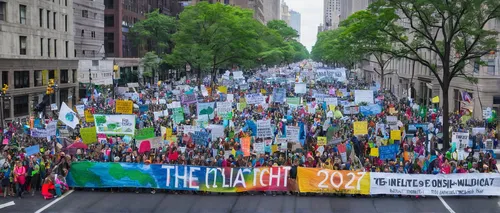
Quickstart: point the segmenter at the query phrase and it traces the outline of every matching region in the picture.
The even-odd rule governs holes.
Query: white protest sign
[[[355,104],[359,104],[360,103],[365,102],[369,104],[373,104],[374,103],[374,99],[373,92],[372,90],[355,90],[354,92],[355,100]]]
[[[490,150],[494,148],[494,144],[492,139],[488,139],[486,140],[485,141],[485,149]]]
[[[338,101],[337,98],[324,98],[324,100],[323,100],[326,104],[327,106],[332,105],[336,106],[338,105]]]
[[[273,137],[272,129],[271,127],[270,120],[258,120],[257,123],[257,137],[261,138],[272,137]]]
[[[469,140],[469,133],[455,132],[453,132],[452,135],[452,143],[455,143],[458,150],[463,150],[467,147]]]
[[[217,106],[216,109],[218,117],[220,117],[225,118],[228,114],[232,112],[232,103],[230,102],[217,102]]]
[[[224,130],[224,126],[222,125],[209,125],[211,126],[207,127],[211,129],[212,141],[214,141],[221,137],[223,138],[225,137]]]
[[[265,153],[265,143],[263,142],[259,143],[254,143],[253,146],[255,152],[259,154],[261,153]]]
[[[486,131],[484,127],[475,127],[477,128],[473,128],[472,131],[472,135],[474,136],[478,134],[480,134],[484,135]]]
[[[296,83],[295,86],[295,93],[298,94],[305,94],[307,91],[307,87],[305,83]]]
[[[227,101],[232,103],[233,101],[234,103],[234,94],[227,94]]]
[[[255,93],[251,94],[246,94],[246,99],[245,97],[247,104],[260,104],[265,101],[264,97],[259,93]]]
[[[167,108],[170,109],[179,108],[181,107],[181,103],[177,101],[173,102],[171,104],[167,104]]]
[[[287,138],[289,142],[297,142],[299,141],[299,137],[300,127],[290,126],[286,126],[286,138]]]
[[[200,131],[201,129],[200,127],[196,126],[186,125],[181,126],[183,127],[183,133],[186,134],[190,133],[194,134],[196,130],[197,131]]]

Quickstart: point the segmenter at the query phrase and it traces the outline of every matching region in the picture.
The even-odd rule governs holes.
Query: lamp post
[[[115,76],[117,72],[118,74],[119,67],[114,60],[113,65],[114,63],[113,68],[112,83],[112,94],[114,100],[115,98]]]
[[[6,96],[7,90],[8,92],[9,86],[6,84],[4,84],[2,90],[0,94],[0,104],[1,110],[0,115],[1,119],[0,124],[2,135],[3,137],[4,125],[4,99]]]

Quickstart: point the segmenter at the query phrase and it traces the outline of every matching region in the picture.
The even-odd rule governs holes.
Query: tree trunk
[[[199,65],[197,71],[197,75],[198,83],[197,81],[200,92],[201,90],[201,82],[203,82],[199,79],[201,79],[201,68]]]
[[[408,91],[408,97],[411,98],[412,96],[413,81],[415,70],[415,63],[417,62],[413,61],[412,69],[412,73],[409,86]]]
[[[447,82],[444,82],[445,85],[442,87],[443,93],[442,101],[443,105],[443,138],[442,136],[443,144],[443,150],[447,151],[450,147],[449,128],[449,95],[448,90],[449,92],[449,87]]]

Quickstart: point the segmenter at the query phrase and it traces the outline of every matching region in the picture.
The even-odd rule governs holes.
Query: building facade
[[[301,14],[299,12],[291,10],[290,13],[290,26],[298,32],[299,36],[298,40],[300,40],[301,36]]]
[[[71,107],[78,99],[77,86],[77,75],[78,61],[74,59],[73,4],[73,0],[55,1],[44,1],[22,0],[6,1],[0,0],[0,43],[0,61],[1,83],[9,85],[9,89],[4,100],[2,112],[6,122],[12,121],[16,118],[22,121],[33,115],[33,110],[37,104],[41,103],[44,96],[50,79],[53,79],[56,86],[54,94],[50,96],[51,103],[56,103],[59,107],[62,102],[66,102]]]
[[[330,30],[338,28],[338,27],[340,23],[341,4],[341,0],[324,0],[324,9],[323,22],[324,30]]]
[[[281,18],[280,19],[284,21],[285,21],[285,23],[289,26],[290,26],[291,16],[288,5],[283,1],[281,5],[281,9],[280,13]]]
[[[273,20],[281,20],[281,0],[263,0],[262,3],[263,3],[263,7],[264,13],[265,23],[266,23]]]
[[[75,46],[74,53],[74,57],[79,58],[102,58],[105,56],[104,45],[104,0],[95,0],[91,1],[85,0],[73,0],[74,18],[74,42]]]

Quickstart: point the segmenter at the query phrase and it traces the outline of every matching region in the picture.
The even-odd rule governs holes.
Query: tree
[[[280,35],[283,37],[284,41],[290,41],[299,37],[299,35],[297,31],[286,24],[286,22],[282,20],[272,20],[267,23],[267,27],[274,30]]]
[[[361,61],[364,58],[365,54],[362,50],[356,48],[351,44],[349,40],[345,40],[346,36],[341,35],[345,33],[346,29],[345,27],[340,27],[334,30],[322,32],[318,35],[317,41],[312,50],[312,57],[314,60],[322,62],[326,64],[338,64],[350,69],[353,68],[354,64]]]
[[[449,149],[449,94],[450,84],[453,79],[459,77],[474,80],[470,74],[466,72],[465,66],[477,60],[491,51],[495,51],[497,47],[497,32],[487,29],[487,23],[500,17],[500,0],[462,0],[446,1],[424,0],[380,0],[370,5],[370,12],[375,15],[380,27],[378,32],[389,37],[397,49],[384,50],[389,54],[398,57],[402,57],[420,64],[429,69],[437,80],[443,93],[442,101],[443,113],[443,134],[444,148]],[[424,56],[424,52],[429,52],[436,57],[429,58]]]
[[[346,29],[340,34],[340,40],[345,43],[349,43],[351,47],[349,50],[354,51],[354,54],[358,55],[362,55],[369,59],[374,58],[378,68],[374,68],[374,72],[378,74],[380,78],[381,88],[384,88],[384,82],[385,76],[393,73],[395,71],[387,72],[386,68],[395,57],[394,55],[386,54],[386,52],[390,51],[393,47],[389,36],[379,32],[379,28],[383,28],[375,15],[370,12],[365,10],[361,10],[353,14],[340,24]]]
[[[138,22],[133,25],[130,29],[129,33],[132,39],[136,45],[141,46],[146,45],[148,51],[155,51],[157,54],[162,55],[166,54],[168,52],[168,48],[172,48],[172,43],[171,38],[176,29],[176,21],[174,17],[168,16],[160,13],[158,9],[147,14],[145,19]]]
[[[160,63],[161,59],[157,56],[155,52],[147,52],[143,58],[142,58],[141,62],[144,68],[143,77],[149,78],[149,82],[154,85],[155,84],[154,80],[156,76],[156,73],[154,73],[158,70]]]
[[[219,3],[211,4],[205,2],[201,2],[193,6],[187,7],[180,15],[178,31],[173,36],[175,47],[172,54],[168,57],[168,61],[177,64],[190,64],[197,72],[199,83],[201,83],[201,76],[202,70],[209,70],[214,81],[219,68],[236,64],[242,61],[257,58],[258,34],[256,30],[260,23],[253,19],[253,15],[251,10],[225,5]]]

